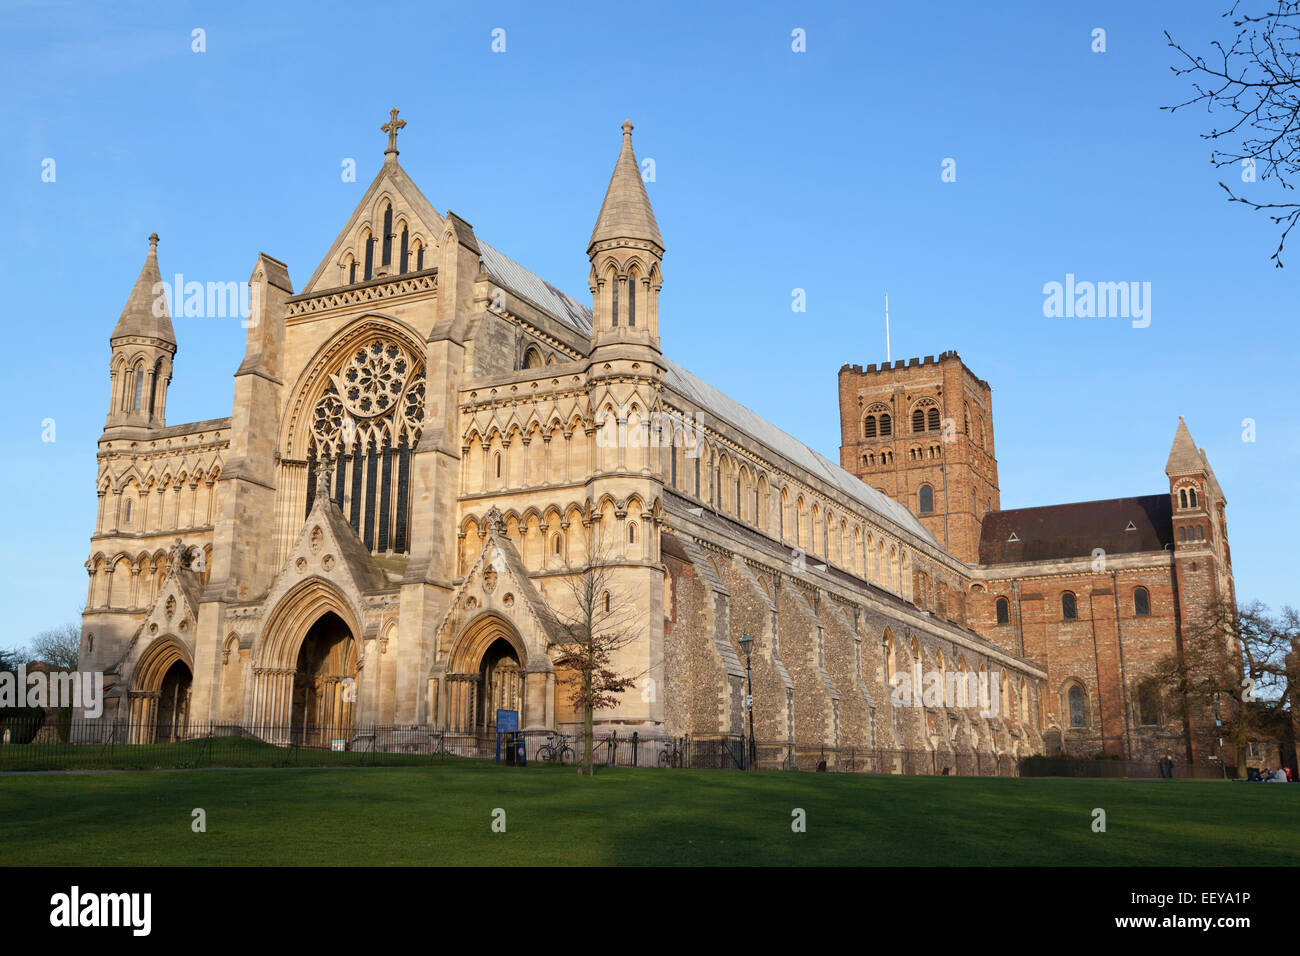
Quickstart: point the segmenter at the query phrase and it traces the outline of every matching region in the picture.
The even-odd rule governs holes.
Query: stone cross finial
[[[485,528],[491,533],[500,534],[502,530],[503,520],[503,516],[499,509],[494,504],[486,514],[484,520]]]
[[[388,133],[388,146],[385,152],[397,155],[396,140],[398,131],[406,126],[406,120],[398,120],[398,108],[393,108],[390,113],[390,118],[389,122],[381,126],[381,130]]]
[[[157,233],[153,231],[148,238],[150,245],[150,254],[156,254],[157,245],[159,241],[159,237]]]

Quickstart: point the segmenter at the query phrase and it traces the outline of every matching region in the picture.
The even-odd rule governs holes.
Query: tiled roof
[[[1171,498],[1167,493],[1143,496],[1000,511],[986,514],[982,523],[979,551],[980,564],[990,565],[1084,557],[1089,557],[1100,547],[1107,555],[1160,551],[1173,542]]]
[[[478,239],[483,268],[505,287],[527,299],[544,312],[585,336],[590,336],[593,328],[591,310],[480,239]]]

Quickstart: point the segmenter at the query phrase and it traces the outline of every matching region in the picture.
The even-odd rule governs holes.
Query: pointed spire
[[[661,252],[664,246],[634,153],[631,134],[634,127],[629,119],[622,124],[623,136],[621,149],[587,251],[598,242],[617,239],[639,240],[651,243]]]
[[[1170,477],[1201,472],[1205,465],[1181,414],[1179,423],[1165,470]]]
[[[166,299],[161,290],[162,283],[157,260],[157,246],[159,238],[156,232],[149,236],[150,247],[144,264],[109,341],[125,336],[142,336],[158,339],[174,346],[176,342]]]

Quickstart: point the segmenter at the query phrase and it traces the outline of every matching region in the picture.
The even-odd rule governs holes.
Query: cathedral
[[[400,121],[392,110],[383,165],[314,271],[296,291],[287,265],[263,252],[252,266],[244,359],[234,373],[230,416],[169,425],[164,412],[179,346],[161,276],[157,234],[110,338],[110,406],[98,449],[98,509],[89,558],[80,668],[107,674],[106,716],[141,743],[224,727],[279,743],[344,741],[388,727],[430,746],[487,746],[501,712],[515,712],[521,729],[572,732],[579,726],[561,622],[574,611],[575,580],[600,567],[604,613],[619,608],[627,631],[611,665],[636,685],[595,715],[598,734],[732,739],[753,730],[762,765],[858,767],[853,754],[895,754],[878,769],[903,770],[903,754],[931,755],[916,767],[1013,767],[1016,757],[1058,750],[1138,755],[1199,740],[1186,725],[1142,706],[1143,674],[1208,592],[1232,591],[1221,491],[1181,423],[1170,455],[1168,493],[1108,502],[1001,511],[989,389],[955,355],[840,370],[841,460],[837,465],[663,355],[659,333],[664,242],[634,155],[631,123],[623,123],[616,161],[587,246],[589,298],[574,299],[485,241],[461,215],[436,210],[397,160]],[[921,693],[936,673],[950,693]]]

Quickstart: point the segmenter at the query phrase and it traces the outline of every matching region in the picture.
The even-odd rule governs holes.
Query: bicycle
[[[568,738],[562,734],[547,734],[547,743],[542,745],[537,752],[537,759],[546,762],[558,762],[564,764],[572,764],[576,759],[576,751],[568,744]]]
[[[671,750],[666,748],[661,751],[658,758],[658,763],[660,768],[682,768],[684,760],[684,750],[679,747],[676,740],[671,740]]]

